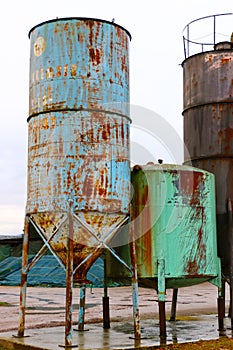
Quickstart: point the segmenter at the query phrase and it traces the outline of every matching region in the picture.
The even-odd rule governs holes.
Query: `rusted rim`
[[[131,41],[132,37],[129,31],[122,26],[114,22],[96,18],[80,17],[65,17],[63,18],[57,18],[42,22],[32,27],[28,34],[29,39],[31,34],[37,27],[38,27],[43,25],[47,23],[57,22],[62,21],[70,21],[74,20],[83,21],[92,21],[101,22],[113,25],[120,28],[126,32],[130,39]]]

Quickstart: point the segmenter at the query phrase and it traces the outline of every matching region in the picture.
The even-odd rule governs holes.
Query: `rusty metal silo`
[[[115,23],[97,19],[85,18],[60,18],[41,23],[32,28],[29,35],[31,45],[30,62],[30,83],[28,129],[28,183],[26,213],[27,223],[26,228],[36,230],[48,247],[65,267],[72,261],[72,268],[74,272],[74,281],[84,283],[89,268],[101,254],[120,226],[129,218],[130,190],[129,135],[130,122],[129,111],[129,47],[130,35],[128,31]],[[67,238],[68,234],[72,235],[72,247],[70,247]]]
[[[233,75],[233,44],[231,40],[232,27],[227,33],[219,25],[221,19],[222,27],[229,17],[232,21],[232,14],[224,14],[205,17],[193,21],[185,27],[184,46],[185,44],[185,59],[182,64],[183,68],[183,91],[184,141],[188,151],[185,154],[184,164],[191,164],[195,167],[207,170],[215,175],[216,193],[217,229],[218,251],[221,262],[224,279],[229,281],[232,287],[233,268],[232,261],[232,211],[233,189],[233,85],[232,77]],[[203,42],[194,41],[191,35],[193,24],[205,28],[203,25],[208,20],[212,25],[212,36],[209,42]],[[229,41],[222,41],[218,42],[218,32],[227,34]],[[195,46],[197,52],[191,55],[189,50]]]

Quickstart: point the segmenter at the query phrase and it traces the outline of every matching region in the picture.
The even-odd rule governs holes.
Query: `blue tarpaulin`
[[[66,274],[65,269],[61,266],[53,255],[43,255],[30,270],[28,274],[28,286],[36,286],[59,287],[65,287],[66,283]],[[21,271],[21,267],[22,257],[9,257],[0,262],[0,285],[6,285],[13,286],[20,285]],[[92,282],[92,287],[103,287],[104,273],[104,264],[102,259],[98,258],[94,264],[91,267],[87,274],[87,279]],[[32,260],[33,256],[29,256],[29,261]]]

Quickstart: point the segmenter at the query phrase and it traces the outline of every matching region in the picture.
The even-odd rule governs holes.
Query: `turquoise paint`
[[[166,288],[177,288],[194,285],[202,282],[209,281],[221,289],[221,275],[220,260],[217,255],[216,228],[215,189],[214,175],[206,171],[187,166],[168,164],[150,164],[143,166],[135,166],[131,173],[133,193],[131,212],[131,224],[136,240],[136,256],[138,271],[139,285],[157,289],[160,301],[164,301]],[[119,265],[112,262],[111,257],[108,257],[108,277],[114,280],[120,280],[129,283],[129,276],[126,270]],[[129,247],[125,245],[116,247],[117,253],[130,264]]]
[[[129,59],[128,52],[130,35],[125,29],[113,23],[99,20],[76,18],[70,18],[45,22],[33,28],[30,33],[31,48],[30,61],[30,116],[47,110],[84,109],[98,110],[100,109],[129,116]]]
[[[30,74],[28,164],[28,180],[27,213],[45,212],[57,209],[66,210],[68,201],[72,198],[74,211],[106,212],[128,214],[130,198],[130,183],[129,138],[130,127],[129,108],[129,59],[128,55],[130,35],[124,28],[111,22],[84,18],[67,18],[54,20],[42,23],[32,29],[29,34],[31,44],[30,63]]]
[[[216,236],[215,197],[214,178],[213,174],[191,167],[167,164],[162,165],[151,165],[143,166],[140,171],[132,171],[132,183],[134,187],[134,196],[132,204],[132,224],[136,224],[136,231],[138,226],[142,231],[137,233],[139,237],[136,243],[138,262],[138,273],[140,279],[155,277],[159,275],[156,262],[163,258],[165,262],[164,270],[166,279],[183,279],[183,285],[192,285],[192,279],[209,280],[220,275],[219,260],[217,253]],[[147,220],[148,232],[141,224]],[[176,287],[175,281],[172,287]]]

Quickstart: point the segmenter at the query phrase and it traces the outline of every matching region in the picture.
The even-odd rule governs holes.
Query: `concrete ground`
[[[157,295],[155,291],[150,289],[139,288],[139,296],[141,327],[142,337],[140,341],[133,339],[133,317],[131,293],[131,287],[118,287],[109,289],[111,328],[104,331],[102,324],[102,303],[103,289],[86,290],[85,332],[76,331],[78,318],[79,304],[79,288],[74,288],[73,293],[73,329],[72,344],[82,350],[107,349],[122,349],[145,348],[160,345],[162,341],[159,336],[159,325]],[[19,287],[10,287],[0,286],[0,344],[10,349],[22,348],[25,344],[27,349],[39,348],[44,349],[57,349],[65,343],[65,288],[38,288],[27,287],[27,296],[26,327],[24,338],[14,338],[17,334],[19,306]],[[179,289],[177,307],[177,317],[175,322],[169,321],[172,295],[172,290],[167,290],[166,314],[167,318],[167,336],[166,343],[187,342],[203,339],[215,339],[219,338],[217,311],[217,287],[207,282],[199,285]],[[229,306],[229,291],[227,287],[226,294],[226,314]],[[226,317],[226,334],[230,331],[228,325],[230,321]]]

